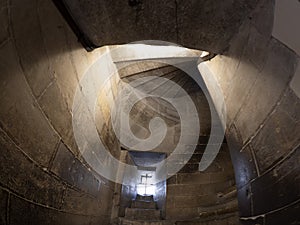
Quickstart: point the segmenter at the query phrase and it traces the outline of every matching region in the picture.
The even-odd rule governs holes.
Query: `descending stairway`
[[[119,225],[231,225],[235,225],[239,224],[237,194],[231,160],[226,141],[219,140],[219,142],[209,144],[221,144],[221,149],[214,161],[206,171],[199,171],[199,164],[211,134],[211,126],[219,126],[219,124],[211,121],[211,113],[216,113],[209,108],[208,102],[204,94],[190,77],[185,75],[177,68],[165,65],[153,64],[149,71],[143,64],[138,64],[127,70],[121,71],[120,74],[122,79],[125,83],[129,83],[138,79],[149,76],[157,76],[144,83],[141,83],[138,87],[151,93],[154,91],[159,93],[163,96],[172,96],[175,98],[180,97],[180,91],[176,86],[166,82],[155,82],[156,79],[165,78],[175,83],[183,88],[190,96],[193,100],[195,104],[201,112],[199,118],[201,125],[201,133],[199,137],[198,144],[191,158],[187,161],[185,153],[179,155],[171,162],[174,164],[183,164],[183,168],[167,181],[166,209],[165,210],[166,220],[161,220],[161,211],[157,209],[156,204],[151,197],[147,197],[139,196],[132,202],[131,207],[125,210],[125,217],[119,220]],[[148,117],[153,117],[157,116],[164,119],[168,126],[174,130],[171,141],[167,142],[168,148],[172,149],[173,144],[176,145],[180,137],[180,132],[178,132],[180,125],[180,118],[176,109],[167,102],[157,98],[149,98],[136,104],[132,111],[135,116],[135,125],[132,129],[136,135],[143,138],[146,129],[145,122]]]
[[[162,220],[161,214],[161,210],[157,209],[157,205],[153,198],[153,196],[145,196],[137,195],[136,199],[132,201],[131,206],[130,208],[126,208],[125,213],[125,217],[119,219],[119,224],[122,225],[170,225],[173,223],[167,223],[166,221]]]

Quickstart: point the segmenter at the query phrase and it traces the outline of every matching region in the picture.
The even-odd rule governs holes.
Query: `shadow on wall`
[[[26,0],[11,3],[1,0],[1,5],[5,6],[0,12],[1,17],[0,36],[0,67],[1,85],[0,101],[1,148],[5,154],[0,154],[0,224],[83,224],[87,221],[91,224],[109,224],[114,188],[112,183],[95,175],[83,164],[73,136],[71,111],[74,93],[81,77],[87,69],[107,48],[102,48],[88,54],[81,48],[73,34],[51,2],[42,0],[34,2]],[[217,78],[224,93],[228,114],[227,135],[237,180],[240,214],[245,224],[286,224],[299,223],[297,216],[299,209],[300,184],[299,169],[300,100],[290,88],[289,83],[294,75],[299,56],[271,36],[272,29],[270,25],[273,18],[274,1],[264,0],[252,14],[252,20],[247,20],[230,43],[230,49],[223,55],[217,57],[206,64]]]
[[[0,157],[0,197],[1,201],[0,224],[83,224],[87,222],[91,224],[109,223],[110,218],[114,185],[110,182],[97,176],[85,165],[81,159],[74,140],[72,128],[72,116],[71,112],[74,93],[82,74],[106,48],[101,49],[89,54],[84,50],[66,24],[51,1],[32,1],[12,2],[11,6],[7,5],[7,1],[1,1],[2,8],[0,12],[1,17],[0,50],[1,101],[0,106],[1,110],[0,115],[1,132],[0,145],[4,153]]]
[[[299,61],[299,55],[271,36],[272,32],[274,1],[265,0],[261,2],[252,14],[251,19],[244,22],[235,38],[231,41],[229,50],[223,55],[218,56],[206,64],[218,80],[225,96],[228,124],[227,137],[234,166],[238,191],[240,214],[243,224],[298,224],[300,219],[296,212],[299,208],[300,196],[299,158],[300,128],[299,124],[300,114],[300,100],[289,84],[295,74],[297,65]]]

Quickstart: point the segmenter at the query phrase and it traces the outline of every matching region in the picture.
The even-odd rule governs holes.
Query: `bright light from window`
[[[137,194],[140,195],[155,195],[155,185],[146,185],[140,184],[138,185],[137,186]]]

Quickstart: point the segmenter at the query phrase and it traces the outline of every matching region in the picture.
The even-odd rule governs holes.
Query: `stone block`
[[[71,112],[68,108],[68,105],[64,99],[56,81],[54,81],[47,89],[39,99],[38,102],[52,125],[64,141],[69,147],[74,154],[78,154],[79,152],[73,133],[72,120],[72,116]]]
[[[229,180],[231,181],[226,181],[221,183],[213,184],[192,184],[194,185],[188,184],[168,185],[167,188],[167,197],[173,198],[171,197],[174,196],[192,196],[210,194],[221,192],[228,189],[234,185],[234,180]]]
[[[300,195],[300,172],[300,147],[298,147],[290,156],[271,170],[266,173],[252,182],[251,187],[253,203],[253,214],[256,215],[266,213],[283,207],[299,199]]]
[[[251,188],[250,184],[248,184],[242,187],[243,188],[238,189],[237,194],[239,210],[240,217],[248,217],[252,215],[252,210],[251,193]]]
[[[183,174],[177,174],[177,183],[180,184],[206,184],[211,183],[210,176],[211,178],[211,174],[209,173],[193,173],[191,174],[187,173]]]
[[[197,163],[191,164],[193,163],[188,163],[186,164],[182,167],[178,173],[190,173],[197,172],[199,167],[199,164]]]
[[[227,51],[223,54],[231,58],[231,60],[227,63],[229,64],[229,68],[227,68],[227,64],[224,68],[224,72],[229,75],[228,80],[232,80],[230,79],[235,73],[235,71],[243,55],[245,47],[246,47],[249,40],[249,37],[251,25],[249,21],[250,20],[245,20],[241,26],[240,27],[237,34],[231,39],[228,51]]]
[[[11,11],[12,27],[16,44],[16,46],[22,67],[24,70],[24,74],[33,92],[36,97],[40,95],[43,91],[53,79],[53,71],[51,71],[51,64],[43,41],[44,39],[44,35],[41,31],[40,26],[39,16],[37,1],[33,2],[31,0],[27,0],[20,2],[15,0],[11,2]]]
[[[101,216],[91,217],[90,222],[91,220],[90,225],[97,225],[101,224],[106,225],[112,224],[110,222],[110,216],[108,215],[104,215],[106,216]]]
[[[168,179],[167,180],[167,185],[174,184],[178,183],[177,182],[177,175],[176,174],[174,175]]]
[[[143,2],[143,9],[136,16],[136,6],[129,6],[127,1],[122,3],[114,3],[108,4],[104,1],[98,2],[89,2],[88,7],[81,8],[73,1],[66,1],[67,7],[71,10],[73,18],[85,18],[88,24],[92,24],[92,26],[86,26],[84,22],[82,25],[86,34],[90,37],[95,44],[100,46],[112,43],[111,37],[114,36],[114,43],[126,43],[139,40],[163,40],[159,38],[160,34],[164,33],[166,37],[165,40],[176,42],[175,9],[175,4],[170,4],[168,0],[153,3],[147,2]],[[103,35],[99,37],[93,34],[96,28],[101,33],[110,35]],[[163,15],[163,19],[161,19],[161,15],[162,8],[165,13]],[[100,21],[111,21],[108,23],[104,23]],[[152,18],[150,23],[147,19]]]
[[[51,71],[56,80],[56,81],[61,93],[63,101],[67,104],[69,110],[71,111],[73,103],[74,94],[78,85],[78,76],[76,72],[75,65],[77,62],[73,61],[70,51],[71,51],[70,45],[67,40],[65,33],[67,32],[71,32],[63,18],[53,4],[47,1],[39,1],[39,7],[41,28],[45,45],[45,48],[51,61]]]
[[[237,35],[236,35],[231,39],[229,49],[223,55],[217,56],[207,63],[209,67],[213,69],[214,74],[218,80],[221,88],[224,93],[224,96],[227,96],[230,90],[229,86],[230,86],[232,80],[237,73],[236,72],[239,65],[246,45],[248,40],[250,26],[248,22],[241,25],[241,26]],[[214,68],[218,68],[218,70],[214,69]]]
[[[265,225],[282,224],[300,224],[300,217],[299,213],[300,209],[300,205],[299,201],[289,206],[276,212],[271,213],[266,215],[266,219]]]
[[[199,1],[178,1],[178,14],[177,12],[178,19],[179,43],[187,47],[199,45],[199,40],[201,40],[201,49],[216,53],[222,49],[223,50],[227,47],[230,39],[238,29],[237,24],[240,24],[241,18],[246,16],[256,5],[257,1],[253,1],[249,3],[235,1],[234,3],[226,1],[219,2],[216,4],[211,4],[208,2],[201,2],[201,7]],[[190,39],[196,33],[198,38]],[[229,8],[228,5],[234,6]],[[210,46],[212,42],[214,46]],[[232,15],[230,16],[224,16],[226,15]]]
[[[131,206],[131,208],[135,208],[150,209],[156,209],[156,203],[153,201],[140,201],[134,200],[136,201],[132,201]]]
[[[58,142],[58,136],[52,128],[40,109],[37,105],[24,77],[16,56],[11,42],[1,49],[0,59],[1,63],[0,70],[1,81],[0,86],[1,91],[0,96],[1,101],[0,106],[1,110],[0,115],[0,120],[4,129],[24,151],[33,159],[45,167],[47,167]]]
[[[262,171],[266,170],[284,157],[299,143],[300,133],[300,99],[295,95],[293,91],[289,89],[285,93],[282,99],[276,109],[274,113],[273,112],[266,122],[264,126],[253,140],[252,144],[259,166]]]
[[[199,216],[198,208],[169,208],[167,204],[166,213],[166,219],[169,220],[181,220],[195,218]]]
[[[0,46],[2,45],[9,36],[8,19],[8,3],[5,1],[1,1],[0,6],[1,4],[0,11]]]
[[[75,157],[66,147],[62,142],[59,146],[58,151],[54,159],[53,164],[51,170],[54,173],[62,179],[67,182],[71,185],[95,196],[99,195],[100,182],[82,163],[77,159]]]
[[[258,69],[256,70],[260,71],[263,69],[265,64],[267,60],[268,51],[266,51],[271,40],[271,36],[266,36],[258,32],[256,28],[252,26],[250,28],[250,32],[247,44],[246,45],[244,51],[244,58],[248,60],[253,63],[253,65]]]
[[[247,58],[243,57],[235,72],[235,74],[228,84],[226,92],[227,93],[226,98],[226,106],[228,122],[230,124],[235,118],[237,114],[240,110],[241,108],[247,100],[247,98],[259,74],[258,70]]]
[[[242,138],[245,143],[256,131],[266,118],[271,112],[282,95],[296,68],[297,58],[294,53],[276,40],[272,39],[268,48],[268,59],[264,68],[252,88],[247,102],[241,110],[236,120],[236,124],[241,133]]]
[[[89,57],[97,59],[95,51],[99,51],[99,48],[94,50],[93,52],[89,52],[89,53],[84,49],[83,49],[81,44],[78,40],[74,33],[69,26],[65,26],[64,25],[66,38],[69,45],[70,51],[70,56],[73,63],[74,61],[74,67],[76,71],[78,77],[78,81],[80,81],[83,77],[91,64],[92,63],[88,61],[87,55],[92,55]],[[47,6],[45,4],[45,10],[47,10]]]
[[[228,142],[230,151],[230,154],[234,169],[235,172],[236,184],[239,189],[248,183],[253,179],[257,177],[258,173],[257,169],[256,168],[254,156],[251,148],[249,145],[242,150],[243,145],[240,137],[239,132],[234,125],[229,129],[229,130],[227,134],[228,138]]]
[[[204,195],[186,196],[173,196],[173,199],[171,200],[174,208],[186,208],[199,207],[203,207],[215,205],[217,204],[217,196],[213,194],[211,195]]]
[[[236,183],[238,188],[239,188],[245,185],[258,176],[258,172],[255,163],[255,159],[254,159],[252,150],[250,146],[246,146],[241,152],[237,151],[232,151],[231,153],[231,157],[233,158],[236,177]]]
[[[0,189],[0,224],[3,225],[7,225],[7,212],[8,200],[9,196],[8,192],[2,189]]]
[[[100,220],[99,217],[95,218],[95,217],[88,216],[81,214],[70,214],[56,210],[51,209],[40,205],[36,205],[14,196],[11,196],[10,209],[9,225],[20,225],[18,224],[26,225],[41,225],[39,224],[48,225],[81,225],[96,224],[96,219]],[[101,224],[105,225],[109,224],[107,219],[103,219]]]
[[[105,209],[105,205],[102,205],[98,199],[89,195],[85,193],[68,188],[65,193],[64,197],[64,201],[62,206],[61,209],[66,212],[70,213],[87,215],[94,216],[107,215],[107,213],[104,209]]]
[[[130,208],[126,208],[125,211],[125,217],[126,219],[143,220],[160,220],[161,218],[161,212],[160,210],[152,209],[146,209]]]
[[[103,183],[100,187],[100,197],[98,198],[100,202],[101,206],[102,215],[110,215],[111,213],[111,206],[112,206],[114,190],[110,187],[104,184]],[[131,189],[131,193],[135,193],[134,190]]]
[[[260,33],[267,37],[271,37],[273,29],[274,17],[275,1],[273,0],[261,0],[263,1],[259,1],[255,9],[251,14],[252,23]]]
[[[299,99],[300,97],[300,59],[299,59],[297,68],[292,80],[291,79],[290,86],[291,88],[295,93],[298,97]]]
[[[5,153],[0,155],[0,183],[7,188],[17,193],[25,198],[35,202],[57,208],[61,206],[63,195],[65,189],[64,185],[55,178],[44,171],[39,167],[32,163],[32,161],[27,158],[23,152],[18,148],[11,141],[6,134],[1,131],[0,142],[0,147]]]

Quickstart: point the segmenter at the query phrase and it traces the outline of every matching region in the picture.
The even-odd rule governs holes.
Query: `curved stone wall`
[[[226,53],[215,58],[206,64],[217,80],[224,94],[227,108],[227,137],[235,171],[238,192],[240,215],[245,224],[288,224],[299,223],[299,219],[295,213],[299,208],[300,187],[299,176],[299,154],[300,132],[299,128],[300,100],[289,84],[296,73],[296,68],[299,63],[299,55],[271,36],[272,30],[274,6],[275,2],[271,0],[263,0],[248,19],[244,22],[239,32],[230,43],[230,47]],[[200,63],[200,70],[204,68]]]
[[[85,71],[105,49],[101,49],[89,54],[80,46],[70,29],[51,1],[1,1],[0,69],[1,82],[0,105],[1,154],[0,159],[0,197],[1,201],[0,224],[108,224],[110,219],[114,185],[110,182],[91,171],[79,154],[72,132],[72,111],[73,97],[78,83]]]
[[[88,54],[77,41],[74,35],[50,0],[39,0],[7,1],[1,0],[0,25],[0,100],[0,144],[3,154],[0,154],[0,224],[109,224],[113,202],[114,185],[91,170],[80,156],[72,133],[72,109],[73,97],[79,82],[85,72],[107,48],[102,48]],[[238,194],[240,215],[244,224],[290,224],[300,222],[296,216],[299,209],[299,142],[300,100],[289,84],[295,73],[300,56],[271,36],[272,28],[274,0],[261,0],[257,7],[243,24],[235,37],[230,41],[228,50],[206,64],[217,80],[224,94],[227,111],[227,138],[235,172]],[[111,135],[107,145],[114,144],[115,138]],[[118,148],[117,144],[112,148]]]

